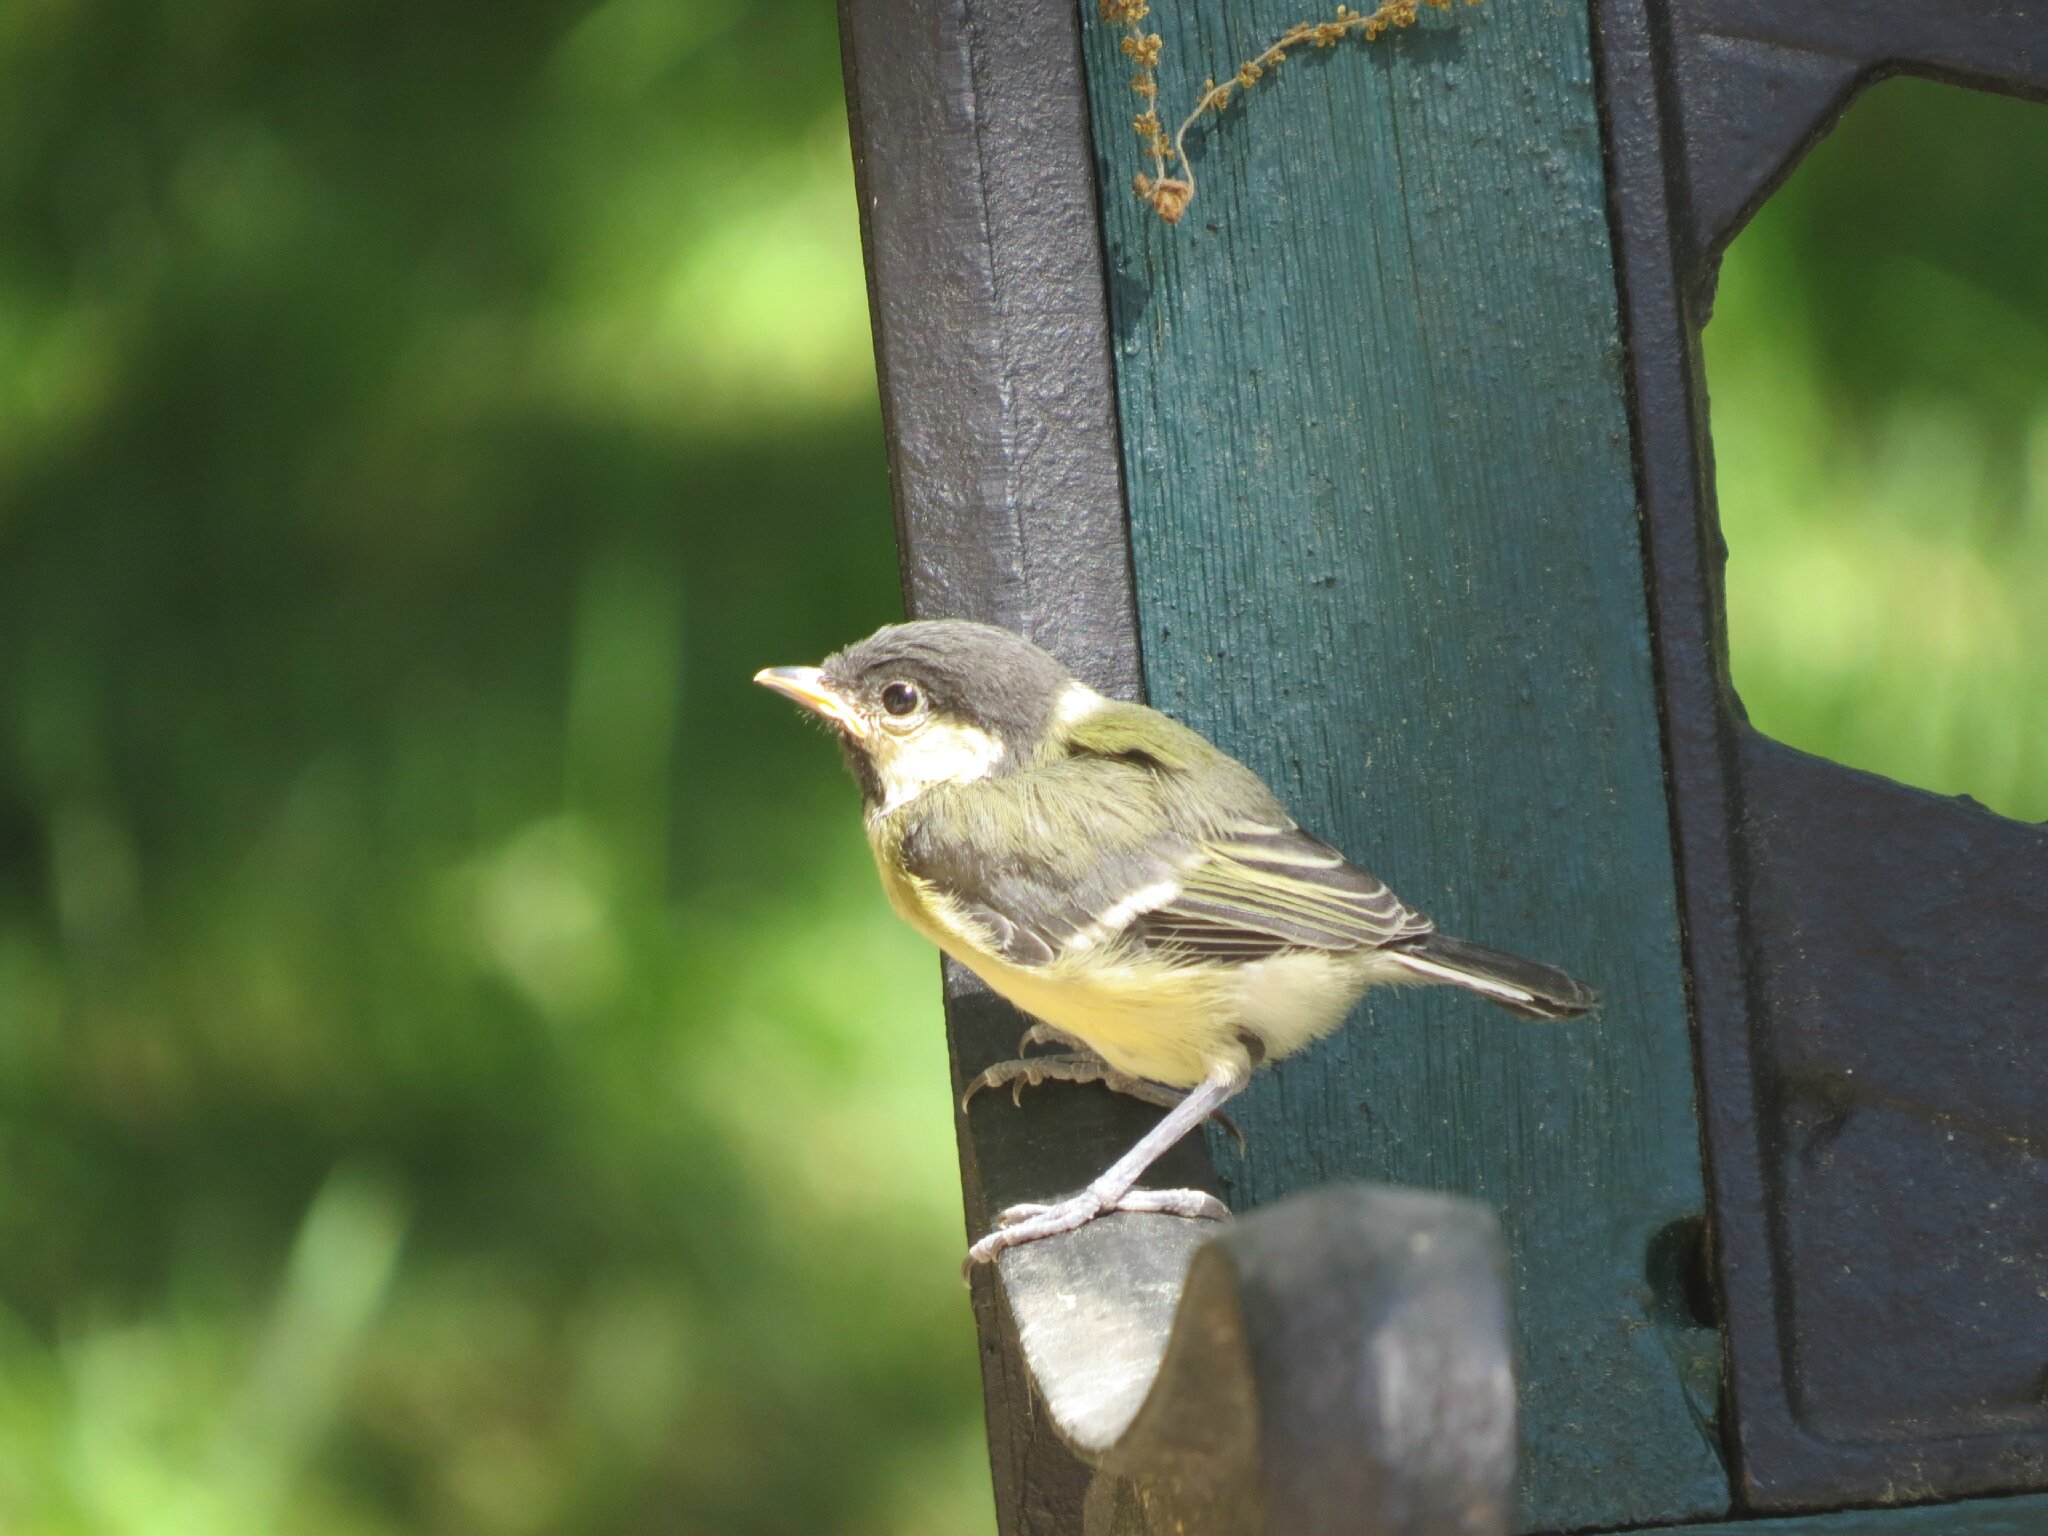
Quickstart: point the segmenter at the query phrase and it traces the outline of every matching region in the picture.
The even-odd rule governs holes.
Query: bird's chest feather
[[[1023,1012],[1075,1036],[1122,1071],[1178,1087],[1198,1084],[1219,1059],[1243,1053],[1232,1023],[1235,1010],[1231,983],[1215,974],[1170,966],[1145,957],[1111,964],[1093,956],[1035,966],[1014,964],[993,949],[981,927],[941,891],[906,870],[896,855],[900,833],[885,821],[870,824],[869,834],[885,893],[898,915]]]

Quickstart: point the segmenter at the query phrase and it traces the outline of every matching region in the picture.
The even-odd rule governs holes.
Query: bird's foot
[[[963,1111],[976,1094],[985,1089],[1010,1086],[1014,1103],[1020,1104],[1023,1087],[1036,1087],[1045,1082],[1100,1083],[1114,1091],[1168,1109],[1179,1103],[1183,1095],[1163,1086],[1119,1072],[1099,1057],[1085,1051],[1017,1058],[990,1066],[969,1083],[960,1100]],[[1035,1043],[1028,1032],[1023,1044]]]
[[[1076,1054],[1093,1054],[1080,1039],[1044,1022],[1034,1022],[1020,1037],[1017,1049],[1018,1056],[1022,1058],[1035,1046],[1057,1046]]]
[[[1021,1093],[1026,1086],[1036,1087],[1045,1082],[1098,1083],[1115,1092],[1161,1108],[1174,1109],[1186,1096],[1183,1092],[1121,1072],[1093,1053],[1079,1051],[1061,1054],[1024,1057],[990,1066],[968,1084],[959,1102],[963,1113],[977,1093],[985,1089],[1009,1086],[1014,1103],[1021,1106]],[[1046,1026],[1033,1026],[1020,1043],[1020,1050],[1032,1043],[1069,1039]],[[1218,1110],[1212,1117],[1235,1138],[1242,1153],[1245,1143],[1242,1132],[1228,1115]]]
[[[970,1247],[963,1268],[963,1276],[976,1264],[991,1262],[1008,1249],[1075,1230],[1102,1215],[1117,1211],[1176,1215],[1184,1218],[1231,1221],[1230,1209],[1212,1194],[1196,1189],[1145,1190],[1132,1189],[1115,1198],[1092,1187],[1055,1204],[1024,1203],[1007,1208],[997,1217],[997,1228]]]

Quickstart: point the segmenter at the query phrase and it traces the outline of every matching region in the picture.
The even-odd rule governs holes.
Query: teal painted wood
[[[1901,1509],[1878,1509],[1714,1524],[1687,1527],[1683,1536],[2048,1536],[2048,1496],[2033,1496]]]
[[[1137,593],[1151,699],[1254,764],[1308,825],[1384,876],[1446,930],[1560,963],[1602,987],[1605,1011],[1566,1026],[1522,1024],[1463,995],[1416,991],[1370,1001],[1341,1035],[1259,1077],[1237,1112],[1250,1156],[1221,1134],[1211,1146],[1240,1206],[1336,1177],[1362,1176],[1470,1192],[1502,1210],[1514,1253],[1524,1432],[1524,1529],[1549,1530],[1710,1518],[1728,1508],[1728,1481],[1712,1430],[1719,1338],[1650,1278],[1658,1232],[1703,1210],[1693,1083],[1586,10],[1568,0],[1489,0],[1376,44],[1301,51],[1192,148],[1201,188],[1185,223],[1169,228],[1126,191],[1138,161],[1118,33],[1088,16],[1087,64],[1103,190]],[[1224,75],[1303,15],[1304,0],[1155,0],[1165,115],[1183,112],[1203,74]]]

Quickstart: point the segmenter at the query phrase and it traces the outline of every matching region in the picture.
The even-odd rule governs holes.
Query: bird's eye
[[[880,695],[882,706],[890,716],[903,717],[912,713],[920,706],[921,696],[916,686],[908,682],[896,681],[885,686]]]

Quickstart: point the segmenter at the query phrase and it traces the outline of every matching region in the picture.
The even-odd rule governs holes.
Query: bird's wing
[[[1173,898],[1147,910],[1131,925],[1128,936],[1148,949],[1187,960],[1249,960],[1288,950],[1358,952],[1432,932],[1430,919],[1405,905],[1382,881],[1290,823],[1242,822],[1231,824],[1201,845],[1199,858],[1179,872],[1180,890]]]
[[[1198,799],[1186,775],[1125,749],[1112,756],[1075,755],[1060,764],[921,800],[900,844],[904,866],[948,915],[972,925],[976,937],[1012,965],[1041,966],[1098,952],[1147,953],[1175,962],[1242,961],[1293,949],[1356,952],[1432,931],[1430,920],[1404,905],[1385,884],[1297,828],[1253,776],[1229,759],[1236,812],[1217,819],[1217,765],[1209,763]]]
[[[1179,833],[1183,844],[1171,866],[1178,891],[1165,900],[1148,901],[1123,927],[1127,941],[1179,958],[1247,960],[1293,948],[1354,952],[1433,932],[1431,920],[1403,904],[1385,883],[1298,827],[1259,777],[1197,733],[1144,705],[1106,700],[1067,723],[1064,745],[1081,761],[1141,762],[1150,770],[1164,821]]]
[[[1119,941],[1134,920],[1181,894],[1183,874],[1199,857],[1199,845],[1166,822],[1133,814],[1154,798],[1148,771],[1134,764],[1105,764],[1085,773],[1067,773],[1052,782],[985,784],[964,795],[930,791],[908,809],[900,846],[900,860],[944,924],[969,927],[974,938],[1012,965],[1038,966]]]

